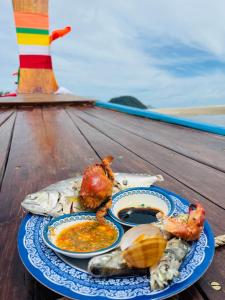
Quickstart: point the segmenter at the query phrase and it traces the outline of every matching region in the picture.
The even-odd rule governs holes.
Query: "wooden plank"
[[[2,180],[7,161],[9,150],[10,148],[13,131],[13,127],[15,119],[15,113],[13,116],[13,112],[11,112],[4,114],[3,112],[0,116],[0,163],[0,188],[1,186]]]
[[[225,137],[192,129],[153,120],[127,115],[123,113],[108,110],[95,107],[86,110],[86,112],[97,117],[122,128],[146,139],[175,151],[181,154],[203,163],[218,169],[218,170],[225,171],[225,161],[224,157],[225,153]]]
[[[18,106],[16,107],[27,106],[32,106],[32,107],[36,105],[38,106],[43,105],[49,105],[53,106],[62,104],[81,105],[81,104],[85,105],[90,104],[90,105],[94,103],[94,100],[92,99],[87,98],[73,95],[47,94],[20,94],[15,97],[6,97],[0,98],[0,108],[3,107],[11,107]]]
[[[201,294],[198,289],[194,286],[191,286],[191,287],[179,294],[174,296],[174,297],[169,298],[168,300],[205,300],[205,299]]]
[[[225,227],[224,210],[220,208],[189,188],[174,178],[163,172],[155,166],[137,156],[133,153],[102,133],[97,129],[93,127],[79,118],[81,116],[82,112],[72,108],[67,109],[73,120],[87,139],[91,145],[102,157],[108,154],[113,155],[115,159],[113,163],[113,170],[122,172],[138,172],[154,174],[162,174],[165,180],[165,182],[158,184],[161,186],[173,191],[190,200],[194,199],[201,202],[206,210],[206,215],[216,235],[223,232]],[[205,292],[210,299],[214,298],[219,300],[222,294],[225,298],[225,290],[218,294],[218,293],[210,287],[210,280],[212,279],[219,282],[224,285],[225,282],[224,271],[217,267],[217,260],[221,262],[225,262],[225,248],[220,250],[215,254],[216,259],[215,264],[213,263],[200,282],[200,286],[204,286]],[[191,290],[185,293],[185,297],[180,299],[202,299],[200,294]],[[105,128],[105,123],[101,126]],[[133,144],[136,141],[132,140]],[[194,296],[191,298],[187,298],[189,297]]]
[[[199,291],[193,286],[187,290],[179,294],[172,297],[168,298],[168,300],[204,300],[204,299],[201,295]],[[69,300],[69,298],[65,297],[61,297],[56,300]]]
[[[102,119],[97,118],[80,111],[79,115],[84,120],[102,132],[139,156],[145,160],[156,166],[163,171],[210,200],[225,209],[225,204],[222,197],[225,195],[225,173],[222,172],[191,159],[169,149],[133,134],[115,125],[110,124]]]
[[[4,110],[0,110],[0,114],[4,112]]]
[[[225,248],[223,245],[223,247],[216,249],[216,251],[212,264],[209,268],[206,273],[198,282],[199,285],[201,289],[206,295],[209,299],[218,300],[225,299],[225,267],[224,269],[225,261]],[[216,282],[220,284],[222,289],[218,291],[213,289],[211,286],[211,282]],[[217,222],[221,222],[221,218],[217,217]]]
[[[0,299],[31,299],[31,296],[37,293],[33,284],[29,284],[29,275],[24,283],[24,277],[26,272],[18,256],[16,243],[17,237],[18,226],[23,216],[23,213],[20,207],[20,203],[27,194],[59,180],[75,176],[77,172],[81,172],[86,165],[97,159],[96,155],[68,117],[64,110],[50,108],[42,110],[40,109],[27,110],[22,110],[18,112],[9,158],[4,177],[0,199],[0,219],[1,229],[4,234],[1,234],[1,256],[0,260],[1,270],[4,270],[0,292]]]
[[[5,113],[10,109],[0,108],[0,114]],[[12,110],[9,111],[12,112]]]
[[[14,112],[14,110],[10,110],[6,111],[1,111],[0,116],[0,126],[1,126],[11,117]]]

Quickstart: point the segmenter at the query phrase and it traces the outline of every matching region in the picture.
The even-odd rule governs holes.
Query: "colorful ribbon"
[[[19,47],[20,68],[39,69],[52,69],[52,62],[50,54],[50,43],[58,38],[63,36],[72,30],[70,26],[66,27],[63,29],[54,30],[50,37],[49,32],[49,20],[48,15],[40,14],[15,12],[14,14],[16,26],[17,39]]]
[[[48,30],[49,28],[49,19],[48,15],[27,13],[15,12],[14,11],[14,16],[15,20],[16,28],[32,28]]]
[[[31,69],[52,69],[52,62],[50,54],[50,50],[49,45],[50,45],[49,26],[49,20],[48,15],[27,13],[15,12],[14,14],[16,26],[17,39],[19,46],[20,69],[26,68]]]
[[[71,31],[71,27],[69,26],[66,27],[62,29],[58,29],[53,31],[50,37],[50,43],[57,39],[66,35],[67,34]]]
[[[21,55],[19,56],[20,60],[20,66],[21,70],[22,68],[43,69],[52,69],[52,63],[51,56],[49,55]]]

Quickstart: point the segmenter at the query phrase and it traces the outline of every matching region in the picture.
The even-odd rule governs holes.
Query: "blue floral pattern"
[[[36,271],[41,273],[41,277],[48,282],[54,285],[57,292],[62,291],[62,294],[67,295],[67,291],[70,291],[69,297],[73,291],[75,299],[80,295],[90,297],[97,296],[114,299],[130,299],[135,297],[148,298],[154,295],[154,299],[162,299],[166,296],[171,295],[173,289],[176,290],[176,286],[183,282],[188,282],[198,266],[202,264],[205,258],[205,251],[208,246],[208,240],[206,231],[202,232],[200,238],[197,242],[193,242],[191,250],[181,265],[179,277],[175,278],[171,284],[164,291],[151,291],[149,284],[149,276],[138,276],[107,278],[96,278],[84,271],[72,267],[63,262],[54,252],[45,245],[42,239],[42,233],[45,226],[49,222],[50,218],[46,217],[30,215],[25,223],[23,236],[23,240],[19,249],[22,260],[28,259],[29,265],[33,266],[32,272]],[[175,205],[174,214],[185,213],[188,211],[188,204],[177,196],[171,195]]]

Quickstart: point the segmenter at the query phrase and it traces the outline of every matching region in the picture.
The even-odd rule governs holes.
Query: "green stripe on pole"
[[[16,32],[19,33],[23,33],[34,34],[38,34],[49,35],[49,30],[40,29],[30,28],[16,28]]]

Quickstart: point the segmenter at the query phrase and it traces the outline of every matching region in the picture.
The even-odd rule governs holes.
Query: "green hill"
[[[143,109],[147,109],[148,107],[141,102],[141,101],[134,97],[130,96],[119,96],[121,97],[116,97],[109,100],[110,103],[113,103],[127,106],[139,108]]]

